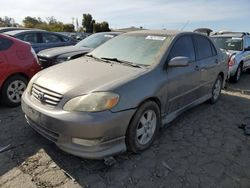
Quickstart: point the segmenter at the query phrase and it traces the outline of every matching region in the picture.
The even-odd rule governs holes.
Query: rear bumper
[[[50,109],[45,109],[31,101],[27,93],[25,92],[22,98],[22,109],[30,126],[43,136],[55,143],[61,149],[67,152],[80,157],[94,159],[99,159],[126,151],[125,138],[126,131],[130,120],[136,110],[131,110],[115,113],[109,111],[94,113],[66,112],[62,110]],[[73,143],[72,138],[82,139],[91,141],[95,139],[96,143],[90,146]]]

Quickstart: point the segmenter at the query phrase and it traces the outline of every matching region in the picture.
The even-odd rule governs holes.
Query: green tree
[[[74,32],[75,28],[73,24],[64,24],[63,29],[63,31],[68,32]]]
[[[94,26],[94,31],[95,33],[102,32],[106,32],[110,31],[108,22],[104,22],[106,21],[99,23],[95,23]]]
[[[93,19],[91,14],[83,14],[83,16],[82,25],[86,32],[89,33],[93,33],[93,25],[95,22]]]
[[[34,28],[38,25],[40,24],[44,24],[44,22],[42,22],[42,21],[39,17],[38,19],[34,17],[33,17],[28,16],[24,18],[23,23],[25,27],[30,28]]]

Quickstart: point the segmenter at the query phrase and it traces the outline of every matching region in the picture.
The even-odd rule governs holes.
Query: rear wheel
[[[126,135],[126,143],[128,150],[134,152],[134,153],[138,153],[146,149],[151,146],[156,137],[158,132],[159,132],[160,122],[160,110],[157,104],[151,101],[149,101],[140,106],[133,118],[128,128]]]
[[[222,77],[219,75],[216,80],[213,86],[212,91],[212,96],[210,100],[210,103],[213,104],[217,102],[221,93],[222,85]]]
[[[15,75],[6,80],[6,81],[3,86],[1,92],[1,99],[3,104],[10,107],[14,107],[20,105],[21,101],[21,97],[27,86],[28,82],[28,80],[22,76],[18,75]]]

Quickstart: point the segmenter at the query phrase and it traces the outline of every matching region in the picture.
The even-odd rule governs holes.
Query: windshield
[[[223,49],[227,50],[242,51],[243,45],[242,38],[228,37],[212,37],[212,40],[216,43],[218,47]]]
[[[75,45],[77,47],[82,47],[95,48],[102,44],[108,40],[116,36],[117,35],[106,33],[98,33],[94,34],[84,39]]]
[[[135,35],[121,35],[107,42],[90,53],[90,55],[91,55],[98,58],[102,58],[117,59],[117,60],[130,62],[134,64],[143,65],[152,65],[160,55],[161,55],[160,50],[163,46],[163,44],[169,44],[172,38],[172,36],[155,36]]]

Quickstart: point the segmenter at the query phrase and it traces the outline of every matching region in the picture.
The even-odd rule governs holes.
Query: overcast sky
[[[185,30],[192,30],[198,27],[208,27],[214,30],[219,30],[250,31],[250,0],[177,0],[71,0],[73,1],[65,0],[1,0],[0,7],[0,17],[8,16],[14,18],[17,23],[22,24],[22,20],[27,16],[40,17],[45,20],[46,17],[53,16],[58,20],[67,23],[72,23],[72,17],[78,18],[80,24],[81,22],[83,13],[90,13],[96,21],[108,21],[111,28],[121,28],[133,26],[137,27],[141,26],[145,28],[149,28],[160,29],[164,28],[169,29],[180,29],[185,27]]]

